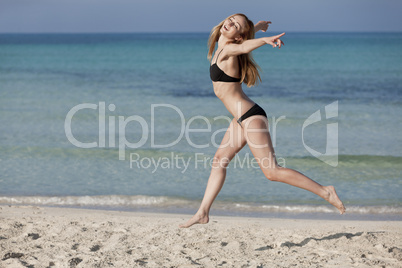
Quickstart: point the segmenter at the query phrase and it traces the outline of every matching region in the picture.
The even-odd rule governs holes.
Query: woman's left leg
[[[204,224],[209,222],[209,212],[213,202],[219,193],[224,183],[226,176],[226,169],[229,163],[241,149],[245,146],[246,142],[242,129],[235,119],[233,119],[225,134],[219,147],[215,154],[210,175],[201,205],[195,215],[185,223],[179,226],[182,228],[186,228],[198,223]]]
[[[337,195],[333,186],[323,186],[304,175],[292,169],[281,167],[277,164],[274,150],[268,128],[268,121],[266,117],[262,116],[253,116],[246,119],[242,122],[245,137],[250,149],[264,174],[269,180],[282,182],[294,186],[310,191],[316,194],[326,200],[340,211],[342,215],[345,211],[345,207]]]

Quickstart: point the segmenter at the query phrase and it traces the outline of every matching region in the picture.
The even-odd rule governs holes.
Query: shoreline
[[[210,215],[236,217],[267,218],[296,219],[331,220],[335,220],[384,221],[402,221],[402,207],[397,204],[355,205],[345,202],[346,210],[346,214],[340,215],[337,209],[323,201],[319,203],[305,202],[290,202],[286,203],[272,202],[251,202],[238,200],[234,201],[222,200],[215,200]],[[140,212],[170,214],[184,214],[193,215],[198,209],[202,199],[196,200],[166,196],[157,196],[137,195],[133,196],[123,195],[100,195],[90,196],[0,196],[0,206],[30,206],[85,209],[111,211]]]
[[[0,266],[10,267],[41,266],[70,267],[125,267],[129,266],[160,267],[188,267],[192,265],[203,267],[229,267],[245,265],[247,267],[279,267],[295,265],[311,267],[362,266],[367,267],[376,266],[398,267],[402,258],[402,227],[400,221],[386,221],[320,220],[211,216],[208,225],[196,225],[187,229],[179,229],[178,225],[188,220],[189,216],[182,214],[112,211],[86,209],[30,206],[2,206],[0,208],[0,245],[2,252]]]
[[[269,211],[240,209],[235,203],[233,207],[227,207],[221,204],[218,200],[215,205],[211,210],[210,215],[221,217],[246,218],[266,219],[275,218],[286,220],[286,219],[305,220],[354,221],[402,221],[402,215],[399,213],[392,213],[388,212],[378,213],[369,212],[361,213],[355,212],[360,209],[368,210],[371,208],[379,208],[379,206],[346,206],[346,214],[340,215],[336,209],[329,205],[301,205],[297,206],[291,205],[281,205],[282,209],[277,211],[273,210]],[[185,206],[180,205],[176,207],[172,205],[162,206],[134,206],[136,207],[124,206],[96,205],[69,205],[47,204],[13,203],[0,203],[0,207],[31,207],[50,208],[71,209],[118,212],[155,214],[168,215],[182,215],[191,216],[197,211],[199,201],[189,205]],[[288,207],[288,211],[284,211],[283,207]],[[316,211],[310,208],[321,208]],[[296,212],[294,207],[298,207]],[[279,205],[271,205],[274,207]]]

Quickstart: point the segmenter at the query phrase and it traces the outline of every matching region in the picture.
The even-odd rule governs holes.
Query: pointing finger
[[[277,38],[279,38],[285,35],[285,32],[284,32],[281,34],[277,35]]]

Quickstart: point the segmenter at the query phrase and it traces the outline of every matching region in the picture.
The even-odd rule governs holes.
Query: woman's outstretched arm
[[[269,37],[264,37],[256,39],[247,40],[240,44],[230,44],[226,45],[224,52],[222,55],[223,58],[240,55],[242,54],[246,54],[264,45],[269,44],[273,46],[271,47],[276,47],[280,48],[280,47],[285,44],[280,40],[281,37],[285,35],[285,33],[283,33],[278,35]]]

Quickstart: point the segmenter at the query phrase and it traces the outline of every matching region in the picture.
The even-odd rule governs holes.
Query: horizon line
[[[208,34],[211,32],[197,31],[192,32],[186,31],[169,32],[145,31],[129,32],[124,31],[120,32],[110,32],[104,31],[106,32],[0,32],[0,35],[7,34]],[[349,30],[345,31],[309,31],[270,31],[273,33],[285,32],[288,33],[402,33],[402,31],[353,31]],[[271,32],[260,33],[259,34],[269,34]]]

